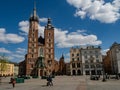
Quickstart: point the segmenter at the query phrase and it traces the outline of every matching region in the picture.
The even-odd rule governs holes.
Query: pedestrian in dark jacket
[[[52,77],[50,76],[49,75],[47,79],[48,83],[47,81],[47,86],[53,86]]]
[[[16,81],[13,77],[11,81],[12,81],[12,85],[14,89],[16,82]]]

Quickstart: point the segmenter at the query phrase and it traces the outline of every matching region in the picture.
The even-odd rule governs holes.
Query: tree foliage
[[[2,72],[6,71],[7,67],[7,62],[8,64],[7,59],[4,55],[2,56],[0,56],[0,74],[2,74]]]

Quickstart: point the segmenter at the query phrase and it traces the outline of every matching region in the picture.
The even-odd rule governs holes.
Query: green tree
[[[5,70],[6,72],[7,66],[7,62],[8,64],[7,59],[5,56],[6,55],[1,55],[0,58],[0,84],[2,80],[2,75]]]

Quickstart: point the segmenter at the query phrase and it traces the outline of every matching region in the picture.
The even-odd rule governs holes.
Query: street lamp
[[[92,56],[91,55],[89,63],[90,65],[89,70],[90,68],[90,77],[92,80],[92,68],[91,70],[92,66],[93,63],[94,65],[94,57]],[[91,63],[92,63],[92,64],[91,64]]]
[[[102,62],[103,73],[103,77],[102,81],[105,82],[106,81],[104,68],[104,63]]]
[[[116,74],[116,79],[120,80],[119,79],[119,74],[118,76],[119,70],[118,71],[119,68],[118,63],[120,62],[119,58],[120,59],[119,57],[120,53],[120,48],[119,48],[117,49],[116,50],[116,63],[117,61],[115,70]]]

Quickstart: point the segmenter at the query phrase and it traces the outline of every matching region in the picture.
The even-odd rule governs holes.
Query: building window
[[[31,68],[33,68],[33,64],[31,64]]]
[[[98,54],[98,51],[95,51],[95,54]]]
[[[89,68],[89,65],[85,65],[85,68]]]
[[[87,59],[87,55],[85,55],[84,58]]]
[[[34,47],[36,47],[36,44],[34,44]]]
[[[79,56],[79,53],[77,53],[77,56]]]
[[[96,65],[97,68],[101,68],[101,65],[99,64]]]
[[[77,63],[77,67],[79,68],[80,67],[80,63]]]
[[[49,58],[51,58],[51,55],[49,55]]]
[[[51,66],[52,62],[52,60],[48,60],[48,65]]]
[[[49,42],[51,42],[51,39],[49,39]]]
[[[98,58],[98,55],[96,55],[96,58]]]
[[[40,55],[43,55],[43,48],[40,48]]]
[[[93,59],[89,61],[92,63],[95,61]]]
[[[75,63],[72,63],[72,68],[75,68]]]
[[[32,49],[32,53],[34,53],[34,49]]]
[[[34,32],[32,36],[34,39]]]
[[[51,45],[52,44],[49,44],[49,48]]]
[[[96,62],[99,63],[99,59],[97,59]]]
[[[49,49],[49,54],[51,51],[51,49]]]
[[[33,59],[33,55],[32,53],[32,57]]]
[[[85,60],[85,63],[88,63],[88,60]]]
[[[72,61],[74,61],[74,58],[72,58]]]
[[[72,54],[72,57],[74,57],[74,54]]]
[[[79,58],[76,59],[79,61]]]
[[[33,43],[34,42],[34,38],[32,38]]]
[[[87,54],[86,50],[84,53],[85,54]]]
[[[91,65],[91,68],[95,68],[95,66],[93,65]]]
[[[48,36],[51,36],[51,33],[48,33]]]

